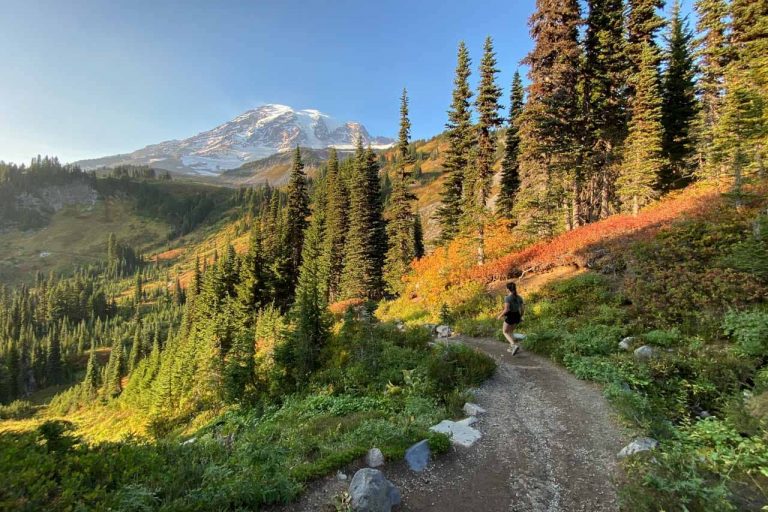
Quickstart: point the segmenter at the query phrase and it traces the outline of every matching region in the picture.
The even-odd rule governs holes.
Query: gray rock
[[[436,324],[426,323],[424,325],[423,323],[423,328],[427,330],[432,334],[436,334],[435,330],[436,326]]]
[[[383,454],[379,448],[373,448],[368,451],[366,458],[366,465],[370,467],[375,468],[383,465],[385,461]]]
[[[635,338],[630,336],[624,338],[620,341],[618,345],[619,349],[626,351],[630,351],[631,349],[632,344],[634,343],[635,339]]]
[[[647,361],[654,357],[656,351],[652,347],[647,345],[644,345],[634,350],[634,356],[636,360],[641,361]]]
[[[393,484],[386,479],[380,470],[369,468],[363,468],[356,472],[350,484],[349,491],[352,510],[356,512],[390,512],[393,505],[400,504],[400,494]]]
[[[341,471],[337,471],[336,478],[340,481],[345,481],[349,478],[348,477],[345,473]]]
[[[622,449],[618,454],[618,458],[622,459],[638,453],[655,449],[658,445],[658,441],[652,438],[645,437],[636,439]]]
[[[423,440],[411,446],[405,453],[405,459],[410,469],[414,471],[419,472],[426,468],[429,462],[431,453],[428,442],[427,440]]]
[[[398,321],[397,323],[396,321],[395,328],[400,332],[405,332],[406,328],[404,323],[400,321]]]
[[[482,437],[480,431],[470,426],[478,420],[473,416],[457,422],[449,420],[444,420],[430,428],[431,431],[448,435],[450,437],[452,444],[461,446],[467,448],[471,446]]]
[[[486,413],[486,410],[477,404],[468,402],[464,404],[463,409],[464,413],[470,416],[478,416]]]
[[[187,445],[193,444],[198,440],[196,439],[198,438],[195,437],[191,438],[182,442],[181,444],[182,446]]]
[[[451,336],[452,335],[452,331],[450,326],[446,325],[440,325],[435,328],[438,337],[443,338],[447,338]]]
[[[517,341],[523,341],[526,339],[526,335],[522,333],[513,333],[513,339]]]

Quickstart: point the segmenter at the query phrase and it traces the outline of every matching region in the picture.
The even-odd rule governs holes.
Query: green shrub
[[[427,376],[437,394],[443,398],[455,390],[459,390],[480,384],[492,375],[496,367],[494,360],[487,355],[461,344],[439,344],[434,350],[427,363]]]
[[[759,357],[768,355],[768,311],[760,309],[754,309],[746,311],[729,311],[726,315],[723,322],[723,327],[726,333],[734,338],[740,350],[745,354]]]
[[[667,330],[653,330],[646,333],[641,336],[641,339],[647,344],[658,347],[667,348],[678,345],[682,339],[680,332],[675,327]]]
[[[34,405],[27,401],[16,400],[7,405],[0,405],[0,420],[15,419],[25,419],[30,417],[35,414],[36,409]]]

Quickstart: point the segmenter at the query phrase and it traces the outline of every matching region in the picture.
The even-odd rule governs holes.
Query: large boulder
[[[459,421],[444,420],[430,428],[431,431],[448,435],[454,445],[458,445],[467,448],[471,446],[482,437],[482,433],[471,426],[478,420],[473,416],[469,417]]]
[[[405,453],[405,459],[408,464],[410,469],[417,472],[424,470],[429,463],[431,451],[427,440],[423,440],[411,446]]]
[[[618,454],[618,458],[621,459],[634,455],[638,453],[655,449],[658,445],[658,441],[652,438],[643,437],[636,439],[622,449]]]
[[[375,468],[383,465],[385,461],[383,454],[379,448],[373,448],[368,451],[366,458],[366,465],[372,468]]]
[[[439,338],[447,338],[451,336],[452,334],[452,330],[450,326],[446,325],[440,325],[435,328],[436,333]]]
[[[513,333],[513,339],[516,341],[523,341],[526,339],[526,335],[522,333]]]
[[[352,510],[356,512],[390,512],[392,507],[400,503],[400,494],[396,487],[389,481],[384,476],[382,472],[376,469],[368,468],[364,468],[357,471],[352,479],[349,489]]]
[[[652,359],[655,355],[655,351],[652,347],[647,345],[643,345],[634,350],[634,358],[638,361],[644,362]]]

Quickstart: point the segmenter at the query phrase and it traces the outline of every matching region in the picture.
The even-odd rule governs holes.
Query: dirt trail
[[[488,411],[474,426],[482,432],[483,438],[469,449],[457,448],[438,458],[422,473],[410,472],[403,462],[389,463],[381,470],[401,490],[403,502],[396,510],[403,512],[440,511],[444,512],[481,510],[485,512],[510,511],[584,512],[618,510],[616,483],[618,472],[616,454],[623,445],[623,433],[614,421],[613,414],[598,388],[576,378],[544,358],[523,350],[514,358],[506,351],[507,345],[492,340],[456,337],[450,342],[462,342],[488,353],[497,361],[498,368],[494,376],[475,391],[476,402]],[[327,510],[321,505],[332,496],[345,490],[348,483],[330,477],[312,487],[300,502],[289,507],[291,511]],[[346,470],[351,475],[357,467],[350,467]]]

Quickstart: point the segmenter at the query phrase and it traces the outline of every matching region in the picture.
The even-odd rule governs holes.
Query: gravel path
[[[469,449],[455,448],[449,454],[439,457],[422,473],[413,473],[402,462],[388,463],[382,470],[401,491],[404,502],[395,510],[402,512],[440,511],[444,512],[481,510],[485,512],[507,511],[592,512],[618,510],[616,486],[618,471],[616,454],[624,444],[621,430],[616,424],[609,406],[597,387],[575,378],[566,371],[541,357],[523,350],[513,357],[506,351],[507,345],[492,340],[458,337],[450,341],[466,343],[491,355],[498,363],[496,374],[475,392],[476,402],[488,411],[474,426],[482,432],[483,438]],[[301,500],[286,509],[293,511],[328,510],[322,506],[334,495],[344,490],[349,483],[330,477],[313,485]],[[351,466],[347,470],[350,476],[358,466]]]

